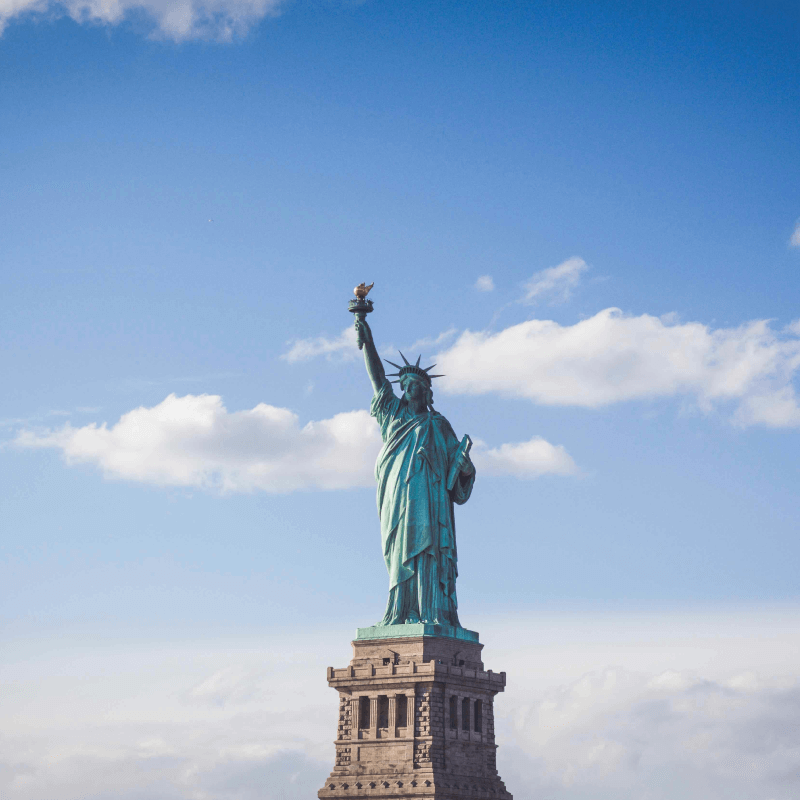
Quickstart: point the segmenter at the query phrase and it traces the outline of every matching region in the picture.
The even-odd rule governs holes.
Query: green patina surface
[[[456,581],[458,573],[454,508],[469,500],[475,480],[475,469],[469,457],[468,437],[461,443],[447,419],[433,408],[432,367],[422,368],[405,360],[403,365],[396,365],[401,394],[395,394],[385,372],[365,316],[373,309],[360,302],[361,298],[349,308],[355,313],[358,346],[363,348],[366,366],[373,388],[371,412],[379,424],[383,445],[376,464],[377,500],[383,555],[389,575],[389,596],[384,616],[376,626],[359,629],[358,639],[420,636],[445,636],[477,642],[477,634],[461,627],[457,612]]]
[[[357,629],[356,640],[368,640],[428,636],[447,637],[472,642],[479,642],[479,636],[477,632],[444,624],[415,623],[395,625],[381,625]]]

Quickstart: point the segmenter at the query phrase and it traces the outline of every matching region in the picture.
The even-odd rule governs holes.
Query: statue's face
[[[428,387],[424,382],[418,379],[409,377],[404,380],[402,385],[404,393],[404,397],[410,406],[414,408],[427,407],[427,401]]]

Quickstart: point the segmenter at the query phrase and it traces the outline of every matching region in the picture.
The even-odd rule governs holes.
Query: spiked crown
[[[397,380],[391,381],[391,383],[400,383],[403,377],[410,374],[418,376],[424,379],[430,387],[432,378],[443,377],[443,375],[430,375],[429,370],[433,368],[435,364],[425,368],[419,367],[421,356],[417,359],[416,364],[411,365],[402,353],[399,351],[404,363],[402,367],[387,359],[383,359],[389,364],[398,369],[398,373],[391,373],[390,376],[398,376]]]

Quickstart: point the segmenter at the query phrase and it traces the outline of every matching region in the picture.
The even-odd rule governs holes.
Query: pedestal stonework
[[[328,684],[340,694],[335,766],[324,787],[317,793],[320,800],[360,797],[415,798],[422,800],[458,800],[485,798],[512,800],[497,772],[493,704],[495,695],[505,689],[505,674],[484,670],[477,634],[463,629],[419,624],[359,629],[358,638],[353,642],[354,658],[345,669],[328,668]]]

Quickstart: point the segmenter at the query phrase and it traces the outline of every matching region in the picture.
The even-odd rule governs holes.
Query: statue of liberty
[[[383,445],[376,464],[377,498],[383,552],[390,579],[390,590],[385,614],[379,626],[413,623],[447,624],[459,628],[456,593],[457,557],[453,504],[463,504],[469,499],[475,479],[475,469],[469,457],[469,436],[460,443],[448,421],[433,408],[432,377],[428,368],[410,364],[401,353],[404,365],[393,364],[402,395],[396,396],[386,375],[364,313],[357,313],[355,323],[359,347],[364,351],[366,368],[374,389],[371,410],[380,427]],[[360,306],[350,309],[362,311],[366,292],[361,295],[357,289]]]

